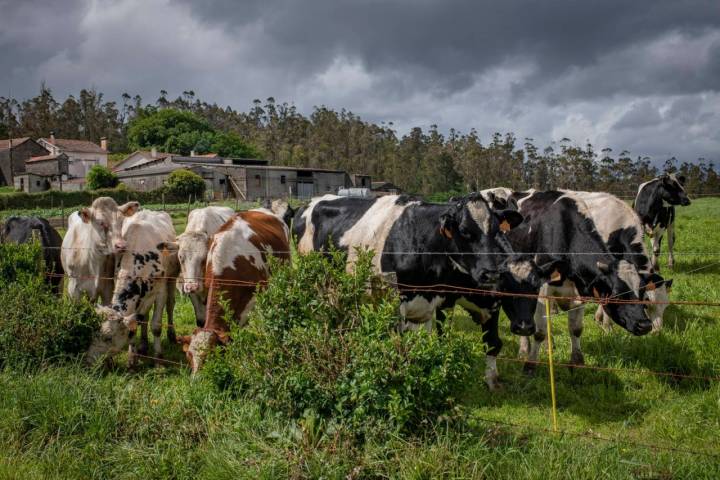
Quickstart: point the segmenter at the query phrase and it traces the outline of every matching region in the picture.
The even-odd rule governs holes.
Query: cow
[[[254,298],[257,287],[262,287],[268,278],[268,257],[272,256],[285,260],[290,259],[289,231],[283,220],[271,212],[257,210],[235,213],[212,238],[205,271],[205,287],[208,292],[208,296],[204,326],[195,329],[192,336],[179,337],[194,376],[204,364],[208,354],[217,343],[227,343],[230,327],[225,320],[227,312],[231,314],[233,321],[242,326],[246,324],[248,315],[254,304]],[[224,311],[224,305],[229,306],[231,312]]]
[[[138,323],[141,328],[140,348],[136,349],[134,342],[130,340],[128,364],[133,367],[137,362],[137,354],[145,355],[148,349],[147,318],[149,311],[153,309],[151,326],[154,337],[154,352],[156,364],[160,364],[162,360],[161,335],[163,310],[166,309],[168,326],[167,331],[168,341],[176,342],[173,320],[173,315],[176,278],[180,270],[177,255],[162,248],[165,242],[175,242],[175,233],[171,218],[167,213],[146,210],[142,210],[124,222],[121,235],[126,247],[117,257],[117,275],[110,309],[99,307],[99,312],[104,320],[100,331],[94,338],[87,356],[88,362],[94,362],[101,356],[115,353],[133,337]]]
[[[655,271],[649,258],[644,239],[642,222],[632,207],[612,194],[600,192],[586,192],[576,191],[572,193],[584,201],[598,232],[610,251],[619,259],[623,259],[635,265],[645,287],[645,300],[656,303],[650,303],[646,307],[652,323],[652,333],[656,333],[661,329],[664,315],[669,297],[669,290],[672,285],[672,279],[666,280]],[[598,306],[594,319],[607,331],[611,330],[612,322],[602,307]]]
[[[181,292],[188,295],[194,308],[197,326],[203,326],[205,322],[205,310],[207,298],[207,292],[204,286],[204,274],[210,240],[220,228],[235,212],[231,207],[211,206],[194,210],[189,215],[185,231],[177,237],[176,242],[167,242],[162,247],[178,255],[181,271],[181,278],[177,285]]]
[[[60,250],[62,239],[58,232],[52,227],[46,219],[39,217],[12,216],[7,219],[0,232],[0,243],[16,243],[20,244],[32,242],[36,236],[42,248],[46,274],[46,280],[54,294],[62,294],[62,283],[64,272],[60,257]]]
[[[61,261],[67,276],[67,290],[70,297],[76,299],[86,295],[93,304],[99,298],[103,305],[108,305],[112,298],[115,255],[124,251],[126,243],[122,236],[123,221],[134,215],[140,208],[139,202],[132,201],[120,206],[110,197],[100,197],[95,199],[90,208],[85,208],[71,214],[68,219],[68,229],[62,242]]]
[[[691,202],[684,189],[685,176],[666,173],[661,176],[640,185],[633,206],[648,234],[652,239],[652,246],[653,250],[652,263],[654,269],[659,272],[659,257],[661,249],[661,242],[663,235],[667,230],[668,258],[668,267],[672,269],[674,265],[673,249],[675,237],[674,229],[675,211],[675,205],[689,206]]]
[[[580,196],[568,191],[548,191],[544,192],[522,192],[513,194],[524,220],[522,224],[508,233],[507,237],[516,252],[534,252],[534,262],[544,278],[550,279],[538,291],[539,299],[516,298],[513,303],[533,302],[535,306],[535,331],[525,367],[525,372],[532,373],[535,369],[540,347],[547,335],[545,319],[545,297],[564,297],[552,300],[561,309],[568,312],[568,324],[571,340],[571,364],[584,365],[584,358],[580,346],[584,302],[579,297],[595,297],[599,299],[615,299],[629,301],[638,301],[644,297],[645,289],[635,265],[627,260],[616,258],[605,243],[595,227],[589,208]],[[652,324],[643,305],[638,303],[608,303],[603,305],[603,309],[613,321],[635,335],[644,335],[652,329]],[[521,354],[523,346],[527,347],[527,342],[521,342]]]
[[[439,308],[445,308],[466,300],[471,303],[470,295],[432,292],[433,286],[438,284],[493,290],[497,288],[506,269],[507,256],[513,252],[504,235],[522,222],[522,216],[513,210],[494,211],[480,194],[475,194],[449,204],[433,204],[402,195],[388,195],[374,199],[341,197],[329,195],[313,199],[307,207],[298,211],[293,222],[293,232],[298,240],[298,252],[323,251],[334,248],[347,252],[349,267],[357,260],[356,246],[374,251],[373,266],[377,273],[396,272],[401,298],[400,312],[406,325],[414,327],[423,323],[430,330],[433,316]],[[479,309],[469,308],[474,319],[482,326],[488,346],[486,361],[486,381],[492,389],[497,383],[495,360],[501,346],[497,332],[497,316],[487,315]],[[484,308],[487,300],[481,300]]]

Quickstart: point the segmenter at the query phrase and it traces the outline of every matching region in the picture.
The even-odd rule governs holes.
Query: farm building
[[[30,138],[24,138],[4,139],[0,141],[0,186],[9,186],[14,184],[14,177],[18,176],[26,171],[25,162],[33,156],[42,156],[50,153],[43,146]],[[9,162],[12,157],[12,166]]]
[[[55,138],[54,133],[51,133],[49,138],[39,138],[38,143],[49,151],[53,155],[65,154],[68,159],[68,178],[84,178],[92,166],[99,165],[107,167],[107,157],[108,155],[106,138],[101,139],[101,146],[87,140],[65,139]]]
[[[156,189],[162,187],[171,173],[178,169],[188,169],[200,175],[206,181],[208,193],[215,199],[233,197],[248,200],[285,197],[306,198],[325,193],[336,193],[338,188],[355,186],[353,180],[361,181],[369,186],[371,179],[366,175],[348,175],[345,171],[284,166],[270,166],[266,160],[222,157],[213,154],[184,156],[153,151],[135,151],[123,160],[115,167],[115,171],[121,181],[130,188],[143,191]]]
[[[25,172],[15,177],[14,184],[16,190],[20,190],[29,193],[46,190],[52,188],[57,188],[61,190],[68,190],[62,188],[63,182],[67,182],[68,172],[68,157],[62,153],[58,155],[49,155],[35,156],[25,161]]]

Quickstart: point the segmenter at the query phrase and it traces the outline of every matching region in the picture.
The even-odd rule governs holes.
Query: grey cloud
[[[618,129],[628,128],[649,127],[655,126],[662,123],[663,119],[658,110],[658,108],[648,101],[643,101],[633,105],[630,110],[625,113],[614,125],[613,128]]]

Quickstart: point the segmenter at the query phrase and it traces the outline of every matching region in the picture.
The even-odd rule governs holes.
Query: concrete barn
[[[51,133],[49,138],[39,138],[38,143],[44,147],[53,155],[65,154],[68,159],[68,178],[84,178],[89,170],[95,165],[99,165],[107,167],[108,161],[107,141],[104,137],[99,145],[87,140],[65,139],[55,138],[54,133]]]
[[[67,155],[62,153],[57,155],[52,154],[32,157],[25,162],[25,173],[16,176],[14,183],[15,189],[31,193],[46,190],[50,188],[55,188],[61,190],[69,190],[67,182],[69,161]],[[63,188],[63,182],[65,182],[65,188]]]
[[[21,138],[5,139],[0,139],[0,186],[11,186],[15,184],[14,178],[26,172],[25,162],[33,156],[39,156],[48,155],[50,152],[37,142],[30,138],[25,137]],[[12,166],[9,162],[12,157]]]

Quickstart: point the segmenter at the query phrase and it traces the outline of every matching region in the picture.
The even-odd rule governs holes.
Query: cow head
[[[270,209],[275,215],[282,219],[283,222],[290,228],[293,219],[297,211],[289,205],[287,201],[281,199],[277,199],[272,202]]]
[[[687,206],[691,203],[684,189],[685,177],[681,175],[676,175],[671,173],[667,173],[659,177],[661,187],[662,197],[664,201],[671,205],[678,205]]]
[[[225,345],[229,340],[227,333],[197,328],[194,332],[192,336],[182,336],[177,339],[181,345],[191,368],[193,376],[202,368],[209,354],[215,347],[218,343]]]
[[[95,199],[90,208],[84,208],[79,211],[80,218],[86,223],[92,225],[100,240],[97,248],[105,255],[121,253],[128,247],[125,241],[122,237],[122,228],[125,218],[132,216],[139,210],[140,206],[139,202],[132,201],[120,206],[110,197],[100,197]]]
[[[473,280],[480,285],[493,287],[497,285],[501,269],[505,266],[506,255],[513,252],[505,234],[510,230],[520,224],[524,218],[516,210],[493,210],[481,194],[472,194],[449,206],[440,219],[439,232],[448,244],[447,249],[450,253],[450,258],[455,268],[472,276]]]
[[[502,274],[499,290],[504,293],[517,294],[519,296],[501,296],[502,308],[511,322],[511,332],[517,335],[529,336],[535,332],[535,323],[534,318],[537,301],[535,297],[543,284],[539,270],[531,258],[510,258],[507,263],[507,271]]]
[[[102,321],[99,331],[94,334],[90,347],[86,355],[86,361],[90,364],[94,364],[102,357],[109,357],[121,352],[127,346],[129,338],[136,331],[137,325],[136,315],[124,317],[117,311],[105,306],[100,306],[95,308]]]
[[[642,298],[641,279],[634,265],[624,260],[616,260],[611,263],[597,262],[598,273],[595,280],[588,285],[586,295],[591,295],[600,300],[604,299],[638,301]],[[651,331],[652,325],[644,305],[635,303],[608,303],[603,305],[603,309],[613,321],[635,335],[644,335]]]
[[[163,242],[157,246],[160,251],[167,250],[168,252],[177,254],[180,265],[183,283],[182,284],[182,292],[186,294],[200,293],[204,291],[204,278],[206,259],[207,261],[209,236],[203,232],[185,232],[177,237],[176,242]]]
[[[649,304],[645,307],[652,322],[652,332],[657,333],[662,327],[664,313],[668,305],[669,297],[673,281],[672,279],[665,280],[664,278],[656,273],[651,273],[645,276],[643,288],[644,292],[644,299],[654,303]]]

